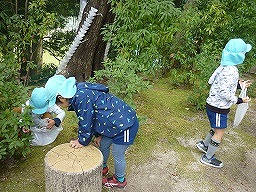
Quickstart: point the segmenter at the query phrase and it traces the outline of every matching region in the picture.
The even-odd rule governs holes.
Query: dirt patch
[[[175,151],[170,150],[163,153],[162,153],[158,151],[154,151],[153,154],[154,154],[147,163],[142,165],[138,167],[133,167],[132,170],[135,170],[128,176],[127,180],[129,180],[129,184],[126,189],[126,191],[137,191],[139,192],[151,190],[152,191],[157,191],[160,189],[163,191],[168,191],[170,190],[170,186],[174,187],[174,185],[178,180],[178,176],[176,168],[179,159]]]
[[[205,192],[211,192],[215,191],[222,192],[230,191],[241,192],[245,191],[250,192],[254,192],[256,188],[256,150],[246,151],[244,161],[235,161],[231,155],[228,155],[224,158],[225,162],[224,168],[218,169],[202,165],[199,160],[201,153],[193,149],[191,153],[191,163],[181,168],[178,164],[182,164],[182,160],[176,152],[172,150],[161,152],[159,152],[164,150],[160,149],[151,153],[152,155],[148,162],[138,167],[138,166],[132,168],[133,171],[127,177],[128,184],[124,191],[129,192],[161,191],[170,192],[196,192],[200,191]],[[193,140],[191,140],[187,142],[192,148],[192,142],[195,149]],[[194,177],[186,172],[191,172]],[[224,149],[221,153],[226,153]]]
[[[203,191],[211,191],[207,185],[200,185],[201,181],[202,183],[204,178],[200,177],[195,180],[190,176],[185,174],[181,168],[180,165],[183,160],[181,155],[171,149],[164,149],[160,147],[158,149],[152,152],[152,156],[148,162],[138,167],[133,167],[132,169],[133,171],[128,175],[127,180],[129,183],[125,189],[126,192],[131,192],[160,191],[164,191],[169,192],[173,191],[178,192]],[[191,154],[194,162],[184,167],[185,172],[189,171],[198,173],[202,171],[202,167],[197,160],[201,155]]]

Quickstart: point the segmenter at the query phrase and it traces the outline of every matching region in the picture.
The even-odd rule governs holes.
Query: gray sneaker
[[[203,141],[199,141],[196,145],[199,150],[205,153],[207,153],[208,147],[204,145],[204,142]]]
[[[203,155],[202,156],[200,160],[200,162],[206,165],[207,165],[217,168],[222,168],[224,165],[221,161],[217,159],[213,156],[212,158],[208,159],[205,154]]]

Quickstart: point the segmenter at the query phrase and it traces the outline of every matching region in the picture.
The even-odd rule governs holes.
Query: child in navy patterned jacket
[[[125,152],[129,146],[133,143],[139,127],[138,120],[134,110],[122,100],[109,93],[109,88],[101,84],[95,84],[83,82],[77,84],[74,77],[69,77],[58,90],[56,101],[56,104],[75,111],[79,121],[78,138],[70,141],[71,147],[78,148],[88,145],[95,134],[96,137],[95,142],[99,147],[103,155],[103,176],[108,173],[107,161],[110,153],[110,147],[112,144],[112,153],[114,158],[115,168],[115,175],[109,178],[103,178],[103,185],[107,187],[117,187],[121,188],[126,186],[125,173],[126,164],[125,157]]]
[[[239,81],[239,74],[236,65],[242,64],[245,58],[245,53],[249,52],[252,48],[250,44],[246,44],[242,39],[231,39],[226,45],[222,52],[221,64],[215,71],[209,79],[209,83],[211,86],[209,95],[206,101],[206,110],[208,118],[210,123],[211,129],[210,131],[204,140],[197,143],[197,148],[205,153],[201,158],[200,161],[204,164],[214,167],[219,168],[223,167],[223,164],[220,160],[216,159],[214,155],[220,143],[225,131],[227,127],[228,114],[230,110],[230,107],[234,104],[245,103],[250,101],[250,97],[239,98],[235,95],[237,88],[245,87],[249,87],[251,83],[248,81]]]

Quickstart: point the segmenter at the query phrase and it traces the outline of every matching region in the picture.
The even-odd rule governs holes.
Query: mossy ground
[[[202,166],[198,160],[201,154],[195,147],[196,141],[203,138],[209,129],[209,124],[204,111],[193,111],[186,102],[186,98],[190,94],[190,90],[186,89],[177,89],[171,86],[169,79],[162,79],[154,82],[153,87],[138,94],[135,98],[137,106],[137,113],[140,118],[140,128],[134,145],[130,147],[127,153],[127,175],[128,185],[125,191],[154,191],[151,182],[157,187],[158,191],[226,191],[231,191],[228,187],[234,191],[244,190],[253,191],[251,187],[256,186],[255,180],[250,182],[247,178],[247,188],[242,188],[246,183],[241,181],[239,185],[238,180],[242,180],[241,173],[251,168],[255,168],[255,164],[249,165],[247,154],[256,150],[256,138],[245,129],[252,126],[249,114],[245,118],[240,127],[235,129],[231,128],[228,130],[222,145],[225,146],[217,154],[225,162],[226,166],[220,170]],[[76,138],[77,120],[76,115],[72,112],[67,112],[63,125],[64,129],[60,134],[54,143],[44,147],[32,147],[32,153],[26,158],[7,161],[0,166],[0,191],[10,192],[14,191],[21,192],[40,192],[45,190],[44,181],[44,158],[46,153],[52,148],[62,143],[69,142],[70,138]],[[109,161],[110,172],[113,172],[113,162],[111,158]],[[230,117],[230,124],[231,122],[235,112],[231,112]],[[254,114],[255,107],[252,106],[250,114]],[[165,185],[160,184],[164,180]],[[137,180],[141,181],[136,185]]]

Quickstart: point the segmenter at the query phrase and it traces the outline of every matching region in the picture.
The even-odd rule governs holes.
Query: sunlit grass
[[[56,65],[57,66],[59,66],[59,61],[53,56],[48,52],[46,51],[44,51],[43,56],[43,63],[52,63]],[[57,58],[60,59],[62,58]]]

